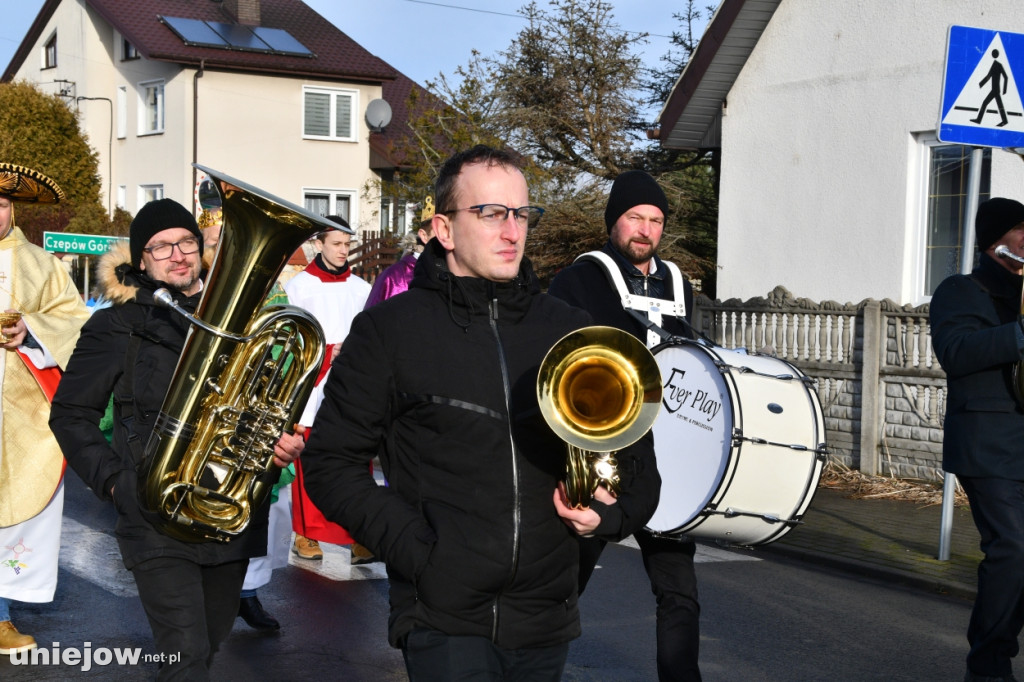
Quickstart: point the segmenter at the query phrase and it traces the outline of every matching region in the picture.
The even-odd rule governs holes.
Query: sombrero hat
[[[50,204],[55,204],[65,198],[65,194],[56,182],[47,176],[35,170],[22,166],[10,163],[0,162],[0,196],[5,196],[15,201]]]

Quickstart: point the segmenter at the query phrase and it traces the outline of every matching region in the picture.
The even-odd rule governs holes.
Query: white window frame
[[[122,85],[117,87],[116,98],[117,117],[116,126],[116,131],[117,139],[126,139],[127,123],[128,94],[126,85]]]
[[[303,86],[303,99],[301,127],[301,135],[303,139],[351,142],[357,142],[359,134],[359,124],[357,112],[359,111],[359,90],[313,86]],[[307,103],[309,95],[327,96],[329,100],[329,115],[328,128],[330,132],[328,135],[322,135],[306,134]],[[337,135],[337,120],[340,100],[348,100],[350,109],[350,128],[348,136]]]
[[[117,193],[116,206],[121,209],[126,210],[127,196],[127,185],[117,185]]]
[[[358,213],[359,205],[357,200],[358,194],[356,190],[352,189],[331,189],[323,188],[310,187],[302,189],[303,206],[308,208],[307,199],[312,195],[326,195],[328,198],[328,211],[322,215],[340,215],[348,220],[350,226],[355,230],[358,223]],[[341,198],[348,198],[349,214],[347,217],[338,211],[338,200]]]
[[[137,197],[138,199],[137,208],[140,209],[148,202],[164,198],[164,186],[161,184],[139,184]]]
[[[42,70],[55,68],[58,64],[57,41],[57,32],[55,29],[43,44],[41,55],[41,66]]]
[[[162,78],[138,83],[138,94],[139,100],[138,112],[139,116],[138,131],[139,136],[162,134],[165,130],[165,82]],[[150,88],[155,88],[158,93],[156,107],[157,118],[152,129],[149,128],[150,116],[149,92]]]
[[[927,284],[928,256],[930,224],[930,185],[932,166],[933,150],[940,147],[954,147],[959,145],[939,141],[934,131],[915,134],[912,141],[913,151],[908,176],[908,224],[911,228],[908,232],[908,253],[912,254],[912,259],[909,276],[905,278],[904,286],[909,294],[908,300],[917,305],[930,302],[931,294],[926,290]],[[969,168],[964,169],[964,182],[966,184]],[[959,221],[965,219],[961,214]],[[982,192],[985,189],[983,181]]]

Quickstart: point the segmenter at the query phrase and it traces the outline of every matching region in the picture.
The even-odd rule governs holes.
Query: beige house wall
[[[134,215],[142,204],[141,186],[161,185],[165,195],[192,208],[195,190],[192,160],[301,206],[304,190],[325,190],[352,194],[351,223],[359,229],[379,229],[379,195],[374,186],[376,175],[369,167],[369,132],[363,119],[367,103],[382,96],[380,85],[218,71],[196,67],[142,59],[123,60],[121,35],[81,0],[63,0],[15,77],[35,83],[46,93],[61,94],[69,107],[79,109],[81,126],[98,156],[104,201],[110,211],[118,204]],[[350,90],[355,96],[353,115],[356,142],[302,139],[303,85]],[[163,133],[140,135],[142,84],[156,80],[164,81],[165,120]],[[42,69],[44,44],[57,31],[58,61],[56,68]]]

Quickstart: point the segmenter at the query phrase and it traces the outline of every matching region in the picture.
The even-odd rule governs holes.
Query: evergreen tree
[[[66,199],[56,206],[35,205],[18,203],[15,219],[31,242],[42,244],[43,231],[64,231],[93,234],[109,234],[111,224],[100,198],[101,183],[98,171],[98,157],[79,127],[79,117],[58,95],[46,95],[34,85],[25,81],[0,84],[0,160],[32,168],[51,177],[65,191]]]

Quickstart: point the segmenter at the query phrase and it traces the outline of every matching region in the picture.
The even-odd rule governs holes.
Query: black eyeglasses
[[[526,206],[515,208],[497,204],[480,204],[465,208],[448,210],[442,213],[448,214],[460,211],[476,211],[479,218],[487,227],[499,228],[508,218],[509,214],[513,214],[519,226],[531,228],[535,226],[544,212],[543,208],[535,206]]]
[[[173,252],[174,247],[177,247],[182,255],[188,255],[199,251],[199,240],[195,237],[188,237],[173,243],[161,243],[146,247],[142,250],[149,253],[153,259],[158,261],[170,258]]]

